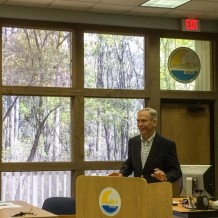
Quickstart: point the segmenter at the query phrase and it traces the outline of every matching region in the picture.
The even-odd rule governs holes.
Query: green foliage
[[[144,88],[144,37],[89,33],[84,33],[84,80],[85,78],[84,87],[87,88],[112,89],[134,89],[139,90]],[[143,107],[142,99],[124,99],[102,98],[96,99],[86,98],[85,103],[85,160],[124,160],[127,155],[127,146],[129,137],[133,136],[137,132],[136,121],[136,112]]]
[[[107,99],[103,98],[95,99],[91,99],[87,98],[85,101],[85,160],[125,160],[127,153],[127,146],[129,137],[134,136],[137,132],[136,119],[136,115],[137,111],[143,107],[140,100],[128,99]]]
[[[71,52],[70,48],[71,42],[71,34],[68,32],[59,31],[41,30],[34,29],[14,28],[5,27],[3,30],[3,36],[2,40],[3,46],[3,54],[2,58],[3,62],[3,85],[25,86],[29,85],[33,86],[50,87],[70,87],[71,83]]]
[[[36,162],[49,161],[70,161],[71,146],[70,137],[71,132],[70,127],[70,98],[46,97],[20,96],[19,98],[15,98],[15,96],[3,96],[4,114],[12,107],[6,118],[3,122],[3,160],[6,162],[19,162],[32,161]],[[36,148],[34,154],[32,151],[34,147]],[[15,104],[13,104],[15,99],[17,99]]]
[[[85,53],[84,58],[85,82],[84,86],[87,88],[122,89],[143,89],[144,87],[144,37],[132,36],[114,35],[104,34],[86,33],[84,36],[84,51]]]

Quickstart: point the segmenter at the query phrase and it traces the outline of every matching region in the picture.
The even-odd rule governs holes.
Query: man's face
[[[146,137],[150,137],[153,133],[156,126],[156,120],[153,119],[150,115],[148,111],[140,111],[139,113],[138,111],[137,120],[137,126],[139,130],[141,135]]]

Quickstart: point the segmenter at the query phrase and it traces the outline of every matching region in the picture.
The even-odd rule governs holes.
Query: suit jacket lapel
[[[137,158],[136,156],[135,161],[137,161],[137,163],[136,163],[138,167],[138,168],[142,173],[142,169],[141,154],[141,137],[139,136],[135,142],[134,148],[135,150],[135,155],[137,155]]]

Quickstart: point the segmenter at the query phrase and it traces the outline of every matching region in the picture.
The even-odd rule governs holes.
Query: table
[[[30,204],[26,203],[22,201],[10,201],[13,203],[17,205],[19,205],[22,207],[12,208],[8,208],[0,209],[0,218],[12,218],[12,216],[21,212],[30,212],[34,214],[35,215],[28,214],[24,216],[17,216],[19,217],[28,218],[26,217],[30,218],[34,217],[35,218],[58,218],[58,216],[44,210],[40,208],[34,206]]]
[[[176,205],[178,206],[173,206],[173,218],[205,218],[218,218],[218,211],[216,210],[192,210],[184,208],[181,204]],[[179,202],[179,200],[182,200],[182,198],[175,198],[172,200]]]

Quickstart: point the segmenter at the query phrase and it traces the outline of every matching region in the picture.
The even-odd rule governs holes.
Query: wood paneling
[[[211,164],[210,155],[211,148],[210,141],[210,114],[209,105],[205,104],[198,105],[183,103],[179,104],[175,103],[165,103],[161,105],[161,133],[162,135],[175,141],[177,146],[177,153],[179,158],[180,164]]]

